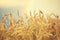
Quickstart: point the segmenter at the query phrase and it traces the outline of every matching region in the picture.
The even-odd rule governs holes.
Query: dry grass
[[[18,20],[19,21],[16,21],[13,15],[11,14],[13,13],[7,14],[9,15],[6,14],[4,15],[2,21],[0,23],[0,40],[60,40],[60,19],[58,18],[56,17],[58,16],[52,15],[56,18],[52,18],[50,14],[50,16],[48,15],[46,16],[47,20],[46,20],[42,11],[39,11],[39,15],[38,15],[34,13],[34,17],[31,16],[31,13],[30,14],[31,17],[28,19],[27,15],[26,16],[27,18],[25,18],[29,20],[26,22],[29,24],[25,24],[23,18],[19,17]],[[10,17],[10,25],[9,23],[8,28],[6,28],[4,20],[8,18],[6,17]]]

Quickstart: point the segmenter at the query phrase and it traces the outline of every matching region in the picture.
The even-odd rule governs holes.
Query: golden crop
[[[5,14],[3,15],[2,21],[0,21],[0,40],[60,40],[60,20],[59,17],[53,14],[50,15],[46,15],[46,19],[42,11],[39,11],[39,15],[38,15],[34,12],[34,17],[33,18],[30,11],[30,18],[28,19],[28,16],[25,14],[26,19],[28,19],[27,21],[27,24],[25,24],[25,21],[23,20],[23,17],[19,17],[17,22],[13,15],[12,15],[12,13],[9,14]],[[9,17],[10,18],[10,21],[9,22],[10,24],[8,26],[5,25],[5,20]],[[52,18],[51,15],[53,15],[55,18]],[[19,13],[18,13],[18,16],[19,16]],[[6,27],[7,27],[7,28]]]

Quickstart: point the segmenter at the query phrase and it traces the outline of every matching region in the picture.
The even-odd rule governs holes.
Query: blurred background
[[[0,21],[2,19],[2,15],[6,13],[9,13],[11,10],[17,19],[17,12],[18,8],[21,16],[23,15],[24,17],[23,13],[27,13],[29,16],[29,12],[31,9],[32,13],[35,9],[38,13],[39,10],[43,11],[43,13],[55,13],[56,15],[60,15],[60,0],[0,0]]]

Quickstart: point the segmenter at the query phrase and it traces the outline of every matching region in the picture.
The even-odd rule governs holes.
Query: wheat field
[[[24,19],[23,21],[23,17],[19,17],[18,18],[17,22],[16,20],[12,14],[11,12],[8,14],[4,14],[1,21],[0,22],[0,40],[60,40],[60,20],[59,16],[58,16],[54,14],[46,15],[46,19],[42,11],[39,11],[39,15],[36,15],[38,14],[34,12],[33,14],[34,14],[33,18],[30,11],[30,17],[29,19],[27,15],[25,15],[26,19],[28,19],[27,22],[29,24],[25,24]],[[9,24],[7,27],[5,24],[5,20],[9,17],[10,19]],[[50,16],[52,16],[56,17],[54,18]],[[19,12],[18,15],[19,16]]]

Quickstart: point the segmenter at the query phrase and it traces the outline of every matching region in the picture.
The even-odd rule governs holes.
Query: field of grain
[[[39,13],[39,15],[37,15],[37,13],[34,12],[33,14],[35,15],[32,17],[32,15],[31,15],[32,13],[30,12],[30,18],[28,18],[28,16],[27,15],[25,15],[26,19],[29,19],[27,21],[28,24],[26,24],[24,23],[23,17],[18,17],[18,20],[16,21],[16,19],[14,17],[11,12],[9,14],[4,14],[1,21],[0,21],[0,40],[60,40],[60,19],[59,16],[56,16],[55,14],[50,14],[50,15],[47,14],[45,18],[45,16],[42,11],[37,12]],[[8,26],[5,25],[5,20],[9,17],[10,19],[9,19],[10,21],[9,21],[9,25]],[[19,16],[19,13],[18,13],[18,16]],[[52,16],[54,16],[52,17]],[[53,17],[54,17],[54,18]]]

